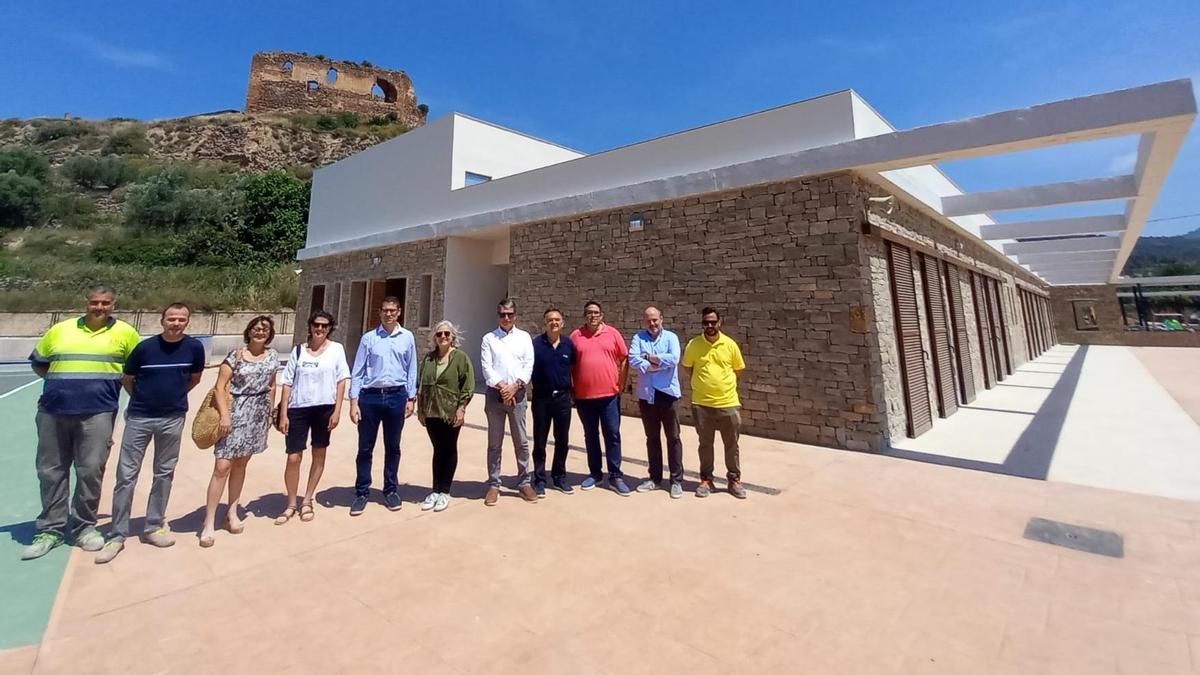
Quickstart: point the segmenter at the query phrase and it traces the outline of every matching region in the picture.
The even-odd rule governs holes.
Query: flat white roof
[[[297,254],[303,259],[434,237],[492,231],[525,222],[843,170],[863,172],[919,203],[965,235],[979,238],[1054,285],[1115,281],[1141,231],[1197,110],[1190,80],[1177,80],[897,132],[856,93],[847,90],[588,156],[461,115],[450,115],[315,173],[307,246]],[[966,194],[936,167],[936,163],[1126,135],[1140,135],[1136,171],[1132,175]],[[990,212],[1102,200],[1124,200],[1125,215],[996,224]],[[490,181],[461,189],[460,174],[491,162],[506,172]]]

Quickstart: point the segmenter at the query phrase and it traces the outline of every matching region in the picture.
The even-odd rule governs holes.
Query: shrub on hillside
[[[40,154],[19,148],[0,149],[0,174],[13,172],[18,175],[30,177],[40,182],[45,182],[49,174],[50,168],[49,162]]]
[[[85,196],[70,192],[52,192],[44,198],[43,206],[44,217],[49,224],[78,229],[90,228],[94,223],[97,210],[94,201]]]
[[[18,228],[37,224],[39,219],[44,188],[43,184],[34,178],[10,171],[5,173],[0,173],[0,228]]]
[[[49,172],[49,164],[45,158],[38,154],[26,150],[14,148],[0,151],[0,228],[16,228],[39,224],[42,212],[43,202],[46,192],[46,182]]]
[[[199,264],[236,266],[272,264],[294,260],[295,252],[304,245],[308,212],[310,184],[279,170],[264,174],[242,178],[233,190],[230,210],[222,220],[190,231],[183,246],[184,257]]]
[[[107,138],[102,148],[102,155],[144,155],[148,154],[150,147],[143,127],[139,125],[131,125],[116,131]]]
[[[84,136],[90,133],[90,129],[77,121],[55,121],[37,126],[33,136],[33,141],[38,144],[46,143],[63,138],[72,138]]]
[[[128,190],[125,200],[125,216],[128,224],[150,230],[177,230],[220,223],[232,209],[229,196],[226,191],[218,189],[188,188],[186,172],[173,168],[156,173],[143,182],[133,186]]]
[[[104,236],[93,249],[93,256],[97,262],[117,265],[166,266],[188,263],[192,261],[182,259],[177,237],[169,235],[150,235],[127,232],[118,232]]]
[[[63,175],[85,189],[93,189],[97,187],[112,190],[136,179],[139,172],[137,167],[116,154],[101,158],[90,156],[77,156],[66,161],[60,170]]]

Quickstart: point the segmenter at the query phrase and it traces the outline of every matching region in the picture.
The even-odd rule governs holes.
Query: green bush
[[[40,144],[46,143],[63,138],[81,137],[90,133],[90,129],[81,123],[74,121],[56,121],[37,126],[33,139],[35,143]]]
[[[94,201],[85,196],[70,192],[52,192],[44,198],[43,205],[44,214],[48,223],[70,228],[83,229],[91,227],[95,223],[97,209]]]
[[[13,171],[0,173],[0,228],[19,228],[37,224],[40,218],[44,188],[44,184],[32,177],[18,174]]]
[[[187,187],[187,174],[175,168],[171,168],[152,175],[145,181],[129,188],[125,201],[125,216],[128,224],[153,231],[177,230],[215,224],[221,222],[234,207],[226,190]]]
[[[50,171],[48,161],[39,154],[17,148],[0,150],[0,228],[18,228],[38,224],[42,215],[43,203],[46,192],[46,181]]]
[[[359,124],[359,116],[357,113],[349,111],[344,111],[337,113],[336,117],[340,127],[345,128],[356,128]]]
[[[273,171],[266,174],[244,178],[237,184],[232,208],[220,222],[209,221],[204,228],[191,229],[183,246],[185,258],[198,264],[235,266],[289,262],[294,260],[296,251],[304,245],[308,212],[310,184],[280,171]]]
[[[182,259],[178,238],[171,235],[148,235],[123,231],[109,234],[99,240],[93,250],[93,257],[97,262],[118,265],[167,266],[188,263]]]
[[[323,130],[332,130],[337,128],[340,126],[338,121],[335,117],[328,115],[320,115],[316,120],[316,128]]]
[[[77,156],[66,161],[60,169],[63,175],[85,189],[93,189],[97,187],[112,190],[136,179],[139,173],[138,168],[116,154],[101,158],[90,156]]]
[[[46,158],[39,154],[31,151],[19,148],[0,149],[0,174],[12,172],[18,175],[32,178],[40,182],[45,182],[49,175],[50,165]]]
[[[102,154],[107,155],[113,154],[118,155],[147,155],[150,148],[149,143],[145,136],[145,129],[139,125],[131,125],[116,131],[107,138],[102,148]]]

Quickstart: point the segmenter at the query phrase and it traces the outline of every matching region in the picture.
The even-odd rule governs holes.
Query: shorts
[[[286,441],[286,453],[292,454],[304,451],[311,431],[311,445],[315,448],[327,448],[330,441],[330,433],[328,425],[335,407],[331,404],[293,408],[289,408],[287,412],[289,425]]]

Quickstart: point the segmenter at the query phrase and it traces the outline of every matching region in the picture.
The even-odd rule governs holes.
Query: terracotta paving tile
[[[744,503],[725,494],[671,501],[663,491],[623,498],[607,490],[557,494],[527,505],[508,487],[498,507],[482,506],[484,431],[468,426],[461,436],[460,469],[450,510],[435,514],[418,510],[429,482],[429,442],[418,425],[405,426],[401,475],[404,509],[393,514],[374,501],[361,517],[351,518],[354,428],[346,423],[336,430],[314,522],[271,525],[282,504],[282,437],[273,433],[268,451],[251,462],[246,484],[247,528],[242,536],[219,532],[213,549],[196,546],[199,507],[212,465],[210,453],[184,448],[169,513],[179,544],[161,551],[132,541],[112,565],[99,566],[77,554],[56,618],[38,652],[0,652],[0,672],[77,672],[80,662],[123,672],[339,672],[368,669],[450,673],[731,673],[1091,673],[1200,671],[1200,505],[751,438],[742,439],[747,480],[784,490],[775,497],[754,492]],[[1031,515],[1112,528],[1126,535],[1126,559],[1114,560],[1025,540],[1021,535]],[[637,420],[623,419],[627,456],[641,459],[641,430]],[[694,432],[685,429],[685,463],[695,469]],[[585,471],[583,453],[572,451],[567,469],[578,477]],[[483,425],[482,407],[471,406],[467,424]],[[629,464],[629,480],[639,480],[645,468]]]

